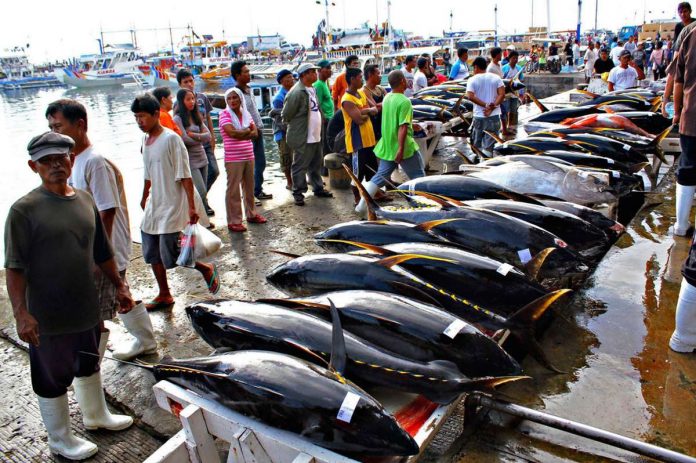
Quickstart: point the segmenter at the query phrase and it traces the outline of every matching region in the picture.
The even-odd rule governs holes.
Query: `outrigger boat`
[[[125,45],[111,46],[107,45],[102,54],[84,56],[80,58],[80,65],[76,67],[59,68],[54,71],[57,79],[64,84],[79,88],[87,88],[111,86],[135,83],[140,85],[145,84],[141,68],[146,69],[144,61],[140,57],[139,50],[131,45]]]
[[[52,74],[39,71],[29,62],[23,47],[14,47],[0,52],[0,89],[5,90],[13,90],[57,86],[61,84]]]

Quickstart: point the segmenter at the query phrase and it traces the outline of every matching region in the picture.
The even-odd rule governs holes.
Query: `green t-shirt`
[[[314,89],[315,88],[320,107],[325,119],[330,120],[333,116],[334,111],[334,107],[332,97],[327,82],[318,79],[313,85]]]
[[[404,124],[408,124],[408,131],[404,146],[403,158],[408,159],[418,150],[418,146],[413,137],[412,119],[413,115],[413,108],[411,102],[405,95],[398,93],[390,93],[385,98],[383,102],[382,113],[382,137],[373,150],[378,158],[385,160],[392,161],[396,158],[396,154],[399,146],[398,141],[398,135],[399,127]]]

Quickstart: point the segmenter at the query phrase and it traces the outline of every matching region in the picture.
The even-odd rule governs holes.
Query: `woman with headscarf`
[[[177,100],[176,113],[173,120],[181,131],[183,140],[187,150],[193,183],[204,204],[207,214],[211,210],[208,204],[206,183],[208,168],[208,159],[203,145],[211,141],[211,135],[202,118],[198,108],[195,94],[191,90],[182,88],[177,93]]]
[[[247,230],[242,223],[243,217],[240,190],[240,185],[243,193],[244,207],[248,223],[266,223],[266,218],[255,212],[254,185],[254,161],[253,140],[257,135],[257,129],[250,114],[246,108],[242,92],[236,86],[227,90],[225,94],[226,109],[220,112],[219,119],[220,132],[222,136],[225,156],[224,161],[227,175],[226,207],[228,230],[235,232],[243,232]]]

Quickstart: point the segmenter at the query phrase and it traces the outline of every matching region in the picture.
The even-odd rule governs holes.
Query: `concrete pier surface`
[[[523,367],[534,380],[504,387],[503,397],[520,404],[696,456],[696,355],[673,354],[666,344],[674,325],[674,309],[680,282],[679,268],[689,248],[688,239],[674,238],[667,231],[673,220],[673,185],[668,178],[659,194],[648,195],[654,206],[643,208],[571,302],[556,311],[556,319],[540,340],[552,360],[565,374],[550,373],[528,358]],[[311,240],[313,234],[339,222],[355,219],[350,191],[334,191],[335,199],[308,198],[306,207],[296,207],[280,179],[273,179],[267,189],[275,198],[265,203],[261,212],[270,219],[267,225],[250,225],[247,234],[233,234],[226,231],[222,203],[223,188],[213,189],[212,206],[220,213],[212,220],[217,226],[215,232],[224,242],[222,250],[210,260],[218,265],[223,288],[217,297],[248,299],[283,296],[264,281],[268,271],[287,259],[271,251],[278,250],[301,254],[321,252]],[[441,431],[425,457],[430,461],[648,461],[634,455],[525,422],[511,420],[493,413],[482,413],[475,421],[464,423],[461,409]],[[33,400],[28,377],[26,356],[17,340],[9,302],[4,286],[0,291],[0,334],[12,342],[0,341],[4,378],[16,387],[0,385],[5,395],[1,408],[0,461],[46,461],[45,432],[39,423],[24,424],[9,407],[20,407]],[[142,445],[129,461],[138,461],[158,444],[158,439],[169,437],[180,429],[178,421],[155,405],[151,390],[154,380],[147,371],[105,360],[102,367],[106,391],[111,405],[136,417],[137,425],[132,431],[143,436],[132,445]],[[142,359],[156,361],[162,355],[181,357],[210,354],[211,349],[194,333],[184,313],[185,305],[209,298],[203,279],[193,270],[179,268],[168,273],[176,304],[172,310],[151,313],[160,349],[157,355]],[[140,248],[136,243],[128,276],[135,298],[148,300],[156,294],[155,278],[142,260]],[[442,150],[435,159],[434,168],[459,164],[455,149],[463,149],[463,140],[448,138],[442,141]],[[127,336],[117,318],[110,324],[112,346],[124,342]],[[102,458],[124,439],[99,441]]]

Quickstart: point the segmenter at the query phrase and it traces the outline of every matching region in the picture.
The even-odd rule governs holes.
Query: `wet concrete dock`
[[[504,388],[505,397],[521,404],[696,456],[696,356],[671,353],[666,344],[673,327],[674,309],[680,281],[679,268],[689,247],[688,239],[673,239],[668,232],[674,214],[671,182],[667,182],[659,205],[642,210],[570,303],[556,313],[557,317],[541,340],[552,361],[567,374],[551,374],[528,358],[523,367],[535,379]],[[282,296],[265,282],[266,272],[286,259],[270,251],[276,249],[299,254],[321,252],[310,239],[314,233],[339,222],[353,220],[351,193],[337,190],[335,200],[309,197],[305,208],[296,207],[278,177],[268,189],[276,197],[264,205],[263,213],[270,219],[268,225],[252,225],[246,234],[229,234],[225,228],[222,202],[223,186],[219,180],[211,194],[213,208],[220,213],[213,220],[225,245],[215,258],[223,282],[219,297],[252,298]],[[444,427],[426,456],[431,461],[648,461],[634,455],[525,422],[511,420],[494,413],[483,413],[463,427],[461,412]],[[161,437],[169,437],[180,429],[177,421],[155,406],[150,389],[154,381],[149,373],[131,366],[123,366],[104,360],[103,367],[106,389],[111,403],[136,417],[138,426],[134,431]],[[176,269],[169,274],[176,305],[172,310],[152,314],[161,354],[182,357],[207,354],[212,350],[194,334],[182,309],[188,304],[209,297],[202,278],[190,269]],[[18,347],[2,342],[3,373],[24,384],[24,389],[0,387],[7,393],[2,406],[3,429],[13,431],[0,433],[0,461],[45,461],[45,433],[40,427],[16,426],[6,411],[8,404],[18,404],[31,395],[21,351]],[[156,286],[149,268],[143,263],[139,246],[135,245],[129,276],[135,298],[149,299],[156,294]],[[16,338],[10,305],[4,287],[0,291],[0,328],[3,336]],[[454,149],[460,142],[449,138],[437,163],[457,164]],[[126,335],[118,321],[110,324],[112,345],[122,342]],[[32,452],[8,456],[7,449],[17,441]],[[114,443],[104,442],[100,455],[107,454]]]

